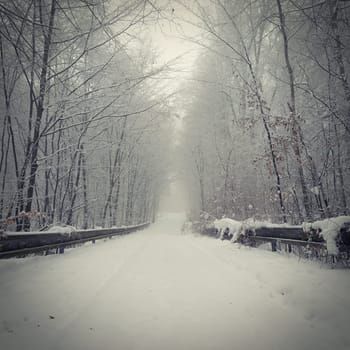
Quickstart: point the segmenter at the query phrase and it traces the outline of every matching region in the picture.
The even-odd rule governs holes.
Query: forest
[[[183,183],[187,192],[189,218],[194,221],[204,216],[217,218],[228,217],[240,220],[250,218],[296,224],[317,219],[349,214],[350,188],[350,2],[346,0],[155,0],[0,0],[0,226],[18,231],[37,229],[54,224],[70,225],[82,228],[130,225],[154,220],[162,193],[174,178]],[[178,37],[197,51],[193,65],[180,65],[182,52],[171,62],[160,61],[148,29],[161,26],[175,28]],[[180,117],[181,127],[174,126]]]
[[[168,93],[156,91],[155,79],[161,79],[165,68],[154,64],[154,54],[140,34],[143,27],[157,20],[160,10],[146,1],[135,0],[127,1],[16,0],[0,2],[0,50],[1,82],[0,113],[1,122],[0,189],[0,222],[6,227],[15,225],[17,231],[43,227],[54,223],[78,226],[84,228],[99,226],[108,227],[116,225],[146,222],[154,218],[165,167],[160,167],[159,160],[166,152],[167,147],[162,130],[169,128]]]
[[[278,0],[242,1],[210,0],[206,5],[197,0],[192,2],[190,7],[186,1],[180,2],[192,15],[193,25],[199,28],[203,34],[201,38],[192,38],[201,48],[203,54],[197,59],[192,81],[188,84],[183,142],[186,155],[188,183],[192,189],[191,217],[197,219],[202,215],[216,218],[229,217],[239,220],[253,218],[280,223],[286,222],[294,224],[317,219],[349,214],[350,176],[350,90],[349,82],[350,46],[350,2],[333,0],[318,1],[310,0]]]

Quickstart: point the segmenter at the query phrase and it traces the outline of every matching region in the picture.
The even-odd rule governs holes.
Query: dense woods
[[[162,161],[167,148],[167,140],[161,136],[170,124],[166,93],[155,91],[154,79],[164,74],[164,68],[155,64],[152,50],[141,41],[143,26],[158,20],[161,9],[151,2],[138,0],[127,1],[117,0],[15,0],[0,2],[0,121],[1,125],[0,166],[0,222],[3,227],[12,225],[18,230],[27,230],[57,223],[73,225],[84,228],[139,223],[153,219],[157,206],[158,199],[166,169]]]
[[[157,0],[26,0],[0,1],[0,225],[21,231],[56,224],[67,224],[84,228],[139,223],[153,219],[157,210],[160,194],[169,181],[185,173],[192,220],[206,213],[216,218],[227,217],[242,219],[252,217],[280,222],[298,223],[322,218],[349,214],[350,188],[350,99],[349,65],[350,49],[350,2],[345,0],[268,0],[256,1],[234,0]],[[178,33],[199,50],[190,80],[180,80],[181,71],[192,67],[159,63],[148,36],[160,22],[178,29]],[[173,116],[184,116],[181,128],[174,128]],[[178,169],[178,158],[183,158],[182,169]],[[174,99],[174,87],[179,91]]]
[[[350,97],[349,79],[350,35],[350,7],[348,1],[326,0],[322,1],[276,0],[248,1],[236,0],[191,1],[179,1],[192,15],[192,24],[204,33],[201,39],[195,37],[189,38],[202,47],[202,55],[198,58],[192,82],[189,87],[183,141],[188,169],[187,182],[191,191],[193,218],[198,218],[201,213],[207,213],[215,217],[227,216],[242,219],[253,217],[280,222],[298,223],[315,219],[349,214],[350,188]]]

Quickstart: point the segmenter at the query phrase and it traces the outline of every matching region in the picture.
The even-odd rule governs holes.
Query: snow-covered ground
[[[317,263],[300,261],[295,257],[234,245],[230,242],[189,234],[180,234],[184,216],[177,214],[168,214],[160,218],[156,224],[143,231],[69,250],[63,255],[6,260],[0,261],[0,349],[5,350],[20,350],[61,349],[69,350],[90,349],[112,350],[142,349],[211,350],[222,349],[311,350],[350,349],[350,270],[332,270]]]

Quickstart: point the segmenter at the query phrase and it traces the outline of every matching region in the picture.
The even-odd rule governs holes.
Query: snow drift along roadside
[[[220,239],[223,239],[225,234],[229,236],[232,236],[231,241],[235,243],[243,232],[243,223],[232,219],[226,218],[224,218],[219,220],[215,220],[213,224],[216,229],[218,230]]]
[[[336,217],[309,223],[303,223],[303,228],[304,232],[309,232],[313,230],[317,232],[323,237],[326,242],[328,254],[337,255],[339,251],[338,250],[337,241],[338,235],[341,229],[344,228],[346,223],[350,223],[350,216],[340,216]]]

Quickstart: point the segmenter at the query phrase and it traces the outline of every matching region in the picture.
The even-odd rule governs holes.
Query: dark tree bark
[[[294,153],[296,157],[297,165],[297,169],[302,192],[303,200],[306,216],[307,221],[311,221],[312,217],[312,210],[305,177],[302,161],[300,146],[301,142],[301,132],[299,123],[297,119],[296,108],[295,84],[294,73],[290,60],[289,53],[289,44],[286,27],[285,18],[282,8],[280,0],[276,0],[277,2],[280,24],[280,29],[282,34],[283,40],[284,56],[289,78],[290,98],[290,103],[288,103],[290,111],[291,124],[292,146]]]
[[[52,0],[47,34],[45,36],[43,51],[43,56],[42,60],[39,87],[39,94],[37,102],[37,111],[34,126],[30,165],[29,180],[27,194],[27,198],[25,208],[25,212],[29,213],[32,209],[32,204],[38,166],[38,157],[41,123],[43,115],[47,81],[48,80],[49,56],[52,43],[52,38],[56,8],[56,0]],[[24,230],[30,230],[30,221],[27,216],[24,223]]]

